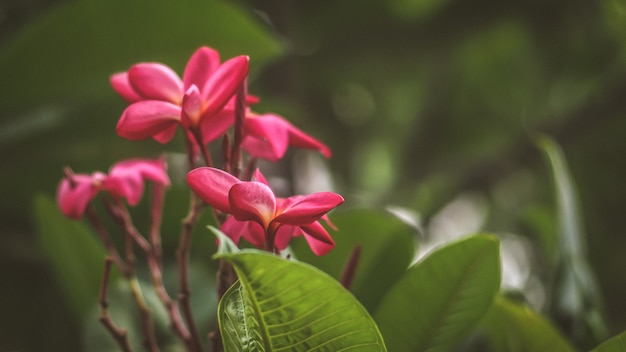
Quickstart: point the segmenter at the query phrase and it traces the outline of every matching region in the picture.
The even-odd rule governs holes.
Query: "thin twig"
[[[88,219],[98,234],[106,250],[108,255],[116,266],[125,277],[130,277],[131,270],[121,258],[110,237],[106,229],[100,220],[96,213],[91,204],[89,204],[86,209],[85,213]]]
[[[144,339],[143,344],[147,351],[156,352],[160,351],[160,350],[156,341],[156,337],[154,333],[154,328],[152,320],[152,314],[150,309],[146,303],[138,280],[134,275],[128,280],[132,295],[139,309],[141,323],[144,334]]]
[[[144,299],[139,283],[132,270],[127,277],[131,292],[139,310],[144,340],[143,344],[147,351],[159,351],[154,330],[154,326],[152,320],[152,314]],[[132,244],[135,238],[136,230],[129,230],[127,223],[134,229],[130,222],[130,218],[122,201],[118,198],[112,200],[105,198],[104,201],[105,206],[110,215],[117,221],[124,231],[127,240]],[[150,244],[142,237],[143,243],[138,243],[143,249],[145,245],[151,250]]]
[[[193,230],[201,214],[204,204],[194,193],[191,193],[191,202],[189,211],[183,222],[180,238],[179,247],[177,251],[178,277],[178,285],[179,289],[178,296],[179,303],[192,340],[196,350],[201,351],[201,344],[191,309],[190,298],[191,294],[189,284],[189,255]]]
[[[247,92],[247,82],[245,79],[238,89],[236,93],[235,116],[234,137],[230,160],[231,162],[230,171],[235,177],[239,177],[242,169],[242,154],[241,145],[243,141],[244,133],[244,122],[247,106],[246,98]]]
[[[117,326],[113,321],[108,311],[108,303],[106,299],[106,294],[110,277],[110,272],[114,259],[108,255],[105,259],[104,271],[100,288],[99,302],[100,310],[100,315],[99,320],[114,338],[122,351],[127,352],[131,352],[133,351],[128,339],[128,335],[126,330]]]
[[[340,281],[343,286],[347,289],[350,289],[352,283],[355,276],[360,257],[361,250],[362,246],[359,244],[354,247],[344,267]]]
[[[131,237],[134,241],[145,254],[153,286],[157,295],[164,306],[165,306],[169,316],[172,330],[178,335],[185,344],[188,351],[196,351],[192,338],[183,321],[176,303],[170,297],[164,285],[162,275],[161,268],[152,245],[142,236],[133,224],[129,213],[123,203],[118,202],[117,206],[109,205],[108,208],[115,219],[124,230],[127,235]]]
[[[161,226],[164,202],[165,194],[165,187],[161,184],[157,183],[153,183],[152,190],[151,215],[151,221],[150,238],[153,252],[159,268],[161,268],[162,262],[162,253],[161,234],[160,230]]]

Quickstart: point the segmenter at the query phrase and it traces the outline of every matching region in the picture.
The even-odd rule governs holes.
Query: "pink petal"
[[[253,221],[241,221],[237,220],[231,215],[224,223],[220,229],[236,243],[243,236],[244,239],[253,245],[258,248],[265,248],[265,232],[261,225]]]
[[[140,175],[127,175],[126,177],[120,176],[109,176],[103,181],[102,188],[114,196],[126,199],[129,205],[134,206],[138,204],[144,192],[144,185]]]
[[[289,144],[289,138],[288,123],[283,119],[273,115],[260,115],[253,117],[247,117],[244,121],[244,126],[246,137],[243,143],[243,147],[250,155],[272,161],[276,161],[282,158],[286,152]]]
[[[273,220],[279,223],[294,225],[308,225],[318,220],[329,211],[344,202],[344,198],[335,193],[329,192],[320,192],[304,196],[300,196],[298,200],[290,204],[286,205],[279,215]]]
[[[300,228],[303,230],[304,236],[306,240],[314,254],[319,256],[324,255],[334,248],[335,243],[328,233],[320,223],[317,221],[309,225],[303,226]]]
[[[168,142],[175,136],[177,129],[177,124],[172,124],[171,126],[167,127],[163,130],[161,132],[155,133],[152,137],[153,139],[162,144],[164,144]]]
[[[93,179],[91,176],[83,175],[73,175],[72,180],[65,178],[60,182],[57,191],[57,202],[62,213],[68,217],[77,220],[81,218],[84,213],[87,206],[91,199],[97,194],[98,190],[93,184]]]
[[[238,244],[240,239],[247,230],[247,226],[248,222],[244,222],[236,220],[233,216],[229,216],[219,229],[225,234],[236,244]]]
[[[265,184],[258,182],[241,182],[232,186],[229,192],[229,197],[232,213],[238,221],[256,221],[266,229],[274,217],[276,208],[276,199],[271,189]]]
[[[331,153],[329,148],[321,142],[305,133],[293,125],[283,117],[275,114],[264,114],[256,117],[257,119],[261,119],[264,124],[270,124],[276,126],[280,126],[281,129],[285,130],[288,136],[286,144],[296,147],[308,149],[317,149],[324,157],[330,158]]]
[[[286,225],[282,225],[284,226],[280,226],[275,235],[274,246],[280,250],[284,249],[288,246],[291,239],[296,236],[299,236],[302,232],[300,228],[296,226]]]
[[[192,85],[187,91],[183,97],[181,122],[184,128],[193,128],[198,127],[203,108],[203,102],[202,102],[199,90],[196,85]]]
[[[211,116],[207,118],[201,118],[202,122],[200,127],[202,132],[202,137],[204,144],[209,143],[223,136],[234,123],[235,118],[234,115],[234,111],[229,109],[222,109],[220,112],[216,113]]]
[[[268,187],[270,186],[268,182],[264,176],[258,168],[254,171],[253,176],[253,180],[259,182],[260,182],[268,186]]]
[[[116,127],[116,131],[121,137],[133,140],[139,140],[149,138],[154,136],[165,137],[164,133],[174,128],[180,121],[180,107],[167,102],[152,100],[146,100],[131,104],[123,113]],[[161,138],[160,142],[168,141]],[[174,136],[171,133],[170,137]]]
[[[163,159],[130,159],[119,162],[112,166],[109,173],[109,176],[123,177],[137,177],[142,180],[150,180],[165,186],[170,186],[170,181],[166,171],[167,169],[167,165]]]
[[[205,116],[216,113],[224,107],[233,96],[239,87],[244,81],[248,73],[249,58],[246,56],[238,56],[223,63],[218,70],[213,73],[202,90],[203,98],[205,102]]]
[[[196,50],[187,63],[183,76],[184,87],[187,89],[193,85],[200,87],[204,87],[210,77],[218,68],[220,64],[220,57],[217,51],[208,47],[202,47]]]
[[[189,172],[187,176],[187,181],[190,187],[197,195],[214,208],[227,213],[232,213],[229,201],[229,191],[233,186],[241,181],[232,175],[222,170],[209,167],[200,167]]]
[[[133,88],[142,96],[146,99],[167,101],[177,105],[181,104],[183,95],[183,83],[177,74],[169,67],[159,63],[140,63],[132,66],[128,72],[128,78]]]
[[[318,150],[321,154],[327,158],[331,158],[331,152],[329,148],[325,145],[319,141],[308,135],[285,120],[287,126],[289,137],[289,145],[302,148],[309,149],[313,149]]]
[[[110,77],[110,83],[115,91],[125,100],[132,103],[144,99],[144,98],[140,96],[130,84],[127,72],[122,72],[114,74]]]

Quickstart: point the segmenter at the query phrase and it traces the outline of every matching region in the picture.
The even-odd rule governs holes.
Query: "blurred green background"
[[[580,312],[550,301],[559,289],[551,261],[557,252],[557,205],[550,169],[535,141],[538,134],[550,135],[562,148],[578,191],[581,227],[586,235],[580,244],[595,276],[604,307],[601,311],[609,336],[626,329],[625,224],[626,186],[626,3],[619,0],[498,1],[424,0],[264,1],[32,0],[1,0],[0,5],[0,185],[0,278],[0,351],[64,351],[84,349],[85,323],[73,316],[61,284],[50,264],[50,252],[35,227],[34,200],[53,196],[65,164],[79,172],[105,170],[118,159],[180,152],[181,142],[161,146],[154,141],[130,142],[116,136],[114,127],[126,104],[110,88],[107,76],[140,61],[162,61],[181,73],[190,54],[202,44],[217,48],[224,58],[247,53],[251,58],[250,92],[263,98],[256,111],[276,111],[332,147],[333,159],[325,160],[312,152],[295,151],[268,173],[284,180],[292,192],[332,186],[347,197],[346,207],[389,208],[408,214],[425,244],[483,229],[523,243],[526,255],[516,270],[527,270],[511,287],[556,324],[583,349],[596,344],[597,335],[576,328]],[[164,240],[170,250],[176,243],[176,230],[188,204],[180,170],[171,167],[175,185],[170,195],[164,233],[174,234]],[[198,249],[199,267],[210,262],[208,252]],[[69,254],[60,260],[81,267],[81,261]],[[319,180],[313,186],[301,180]]]

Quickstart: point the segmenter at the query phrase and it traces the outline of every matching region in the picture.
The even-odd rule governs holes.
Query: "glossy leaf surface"
[[[593,352],[622,352],[626,351],[626,332],[623,333],[608,340],[591,351]]]
[[[450,351],[469,332],[488,310],[499,288],[500,278],[499,243],[495,237],[484,235],[476,235],[440,248],[409,269],[401,280],[393,286],[381,303],[375,316],[389,349],[395,351]]]
[[[315,268],[303,263],[282,259],[272,255],[253,250],[218,256],[233,264],[240,280],[228,290],[220,302],[218,309],[218,315],[226,352],[245,351],[386,351],[381,335],[376,325],[364,307],[336,281],[324,273]]]
[[[303,239],[292,241],[292,248],[298,258],[321,269],[337,279],[341,277],[342,271],[354,247],[360,245],[361,251],[351,291],[370,312],[374,312],[380,300],[386,292],[406,271],[416,251],[415,230],[390,213],[368,209],[354,209],[334,212],[329,216],[338,230],[330,232],[336,243],[336,247],[327,255],[320,257],[313,255]]]
[[[513,302],[503,297],[497,297],[489,311],[485,317],[482,331],[485,332],[490,344],[491,352],[541,351],[569,352],[574,350],[567,340],[562,336],[551,323],[531,310]]]

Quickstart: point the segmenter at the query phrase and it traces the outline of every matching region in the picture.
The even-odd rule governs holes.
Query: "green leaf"
[[[559,309],[567,314],[577,322],[583,322],[590,327],[597,340],[604,340],[608,334],[601,311],[603,304],[595,276],[588,261],[584,229],[577,191],[566,161],[562,151],[553,140],[545,136],[539,136],[537,142],[545,154],[552,169],[553,174],[557,207],[558,223],[558,240],[560,253],[558,259],[559,272],[561,276],[557,278],[556,289],[553,296]]]
[[[66,295],[68,304],[78,318],[84,319],[97,304],[98,296],[104,265],[105,252],[93,233],[82,223],[65,218],[60,212],[54,202],[48,196],[40,195],[35,198],[34,206],[34,212],[37,228],[39,243],[43,252],[48,258],[51,265],[51,269],[57,277],[61,287]]]
[[[224,59],[241,54],[250,55],[253,67],[275,57],[281,50],[280,45],[256,19],[231,3],[219,1],[201,1],[182,3],[163,0],[141,0],[133,1],[117,0],[99,1],[84,0],[70,2],[57,7],[31,22],[5,45],[0,55],[0,80],[6,89],[2,89],[3,99],[0,107],[32,107],[34,102],[40,103],[54,101],[61,98],[79,101],[96,101],[104,95],[111,97],[115,96],[108,83],[109,74],[124,70],[137,61],[159,61],[171,66],[181,74],[186,61],[198,46],[207,45],[217,48]]]
[[[495,237],[486,235],[475,235],[437,250],[408,270],[405,275],[389,292],[383,299],[375,316],[389,349],[395,351],[450,351],[469,332],[488,310],[499,288],[500,278],[499,243]]]
[[[496,352],[537,351],[566,352],[574,350],[568,341],[545,319],[531,310],[498,295],[483,321],[482,330],[487,337],[490,344],[490,351]]]
[[[337,279],[341,276],[343,267],[355,246],[360,245],[361,251],[356,273],[351,289],[353,293],[370,312],[374,312],[380,301],[386,292],[405,272],[414,257],[416,251],[415,236],[415,230],[390,213],[368,209],[353,209],[346,211],[339,211],[332,213],[330,217],[339,230],[335,232],[331,230],[331,234],[336,242],[336,247],[328,254],[322,257],[314,255],[304,240],[293,241],[292,248],[298,259],[313,265],[321,269]]]
[[[593,348],[592,352],[626,352],[626,332],[625,332],[608,340],[603,343],[594,349]]]
[[[350,350],[367,351],[386,351],[380,332],[365,308],[346,290],[335,280],[319,270],[307,264],[283,259],[267,253],[254,250],[247,250],[242,252],[218,256],[232,263],[236,271],[240,281],[229,289],[220,302],[218,309],[218,316],[226,352],[237,351],[344,351]]]

